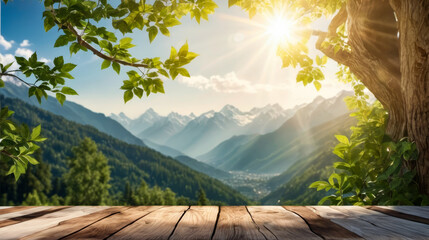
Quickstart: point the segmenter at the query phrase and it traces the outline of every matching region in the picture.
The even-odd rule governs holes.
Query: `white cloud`
[[[39,61],[43,62],[47,64],[51,63],[52,61],[49,59],[42,57],[42,59],[41,57]]]
[[[1,45],[7,50],[9,50],[12,46],[14,42],[13,40],[9,41],[7,41],[4,37],[0,35],[0,45]]]
[[[24,57],[28,59],[34,52],[32,50],[25,48],[17,48],[15,52],[16,57],[17,56],[21,56]]]
[[[259,83],[255,84],[249,81],[243,79],[239,79],[234,71],[223,76],[215,75],[208,78],[201,76],[192,76],[189,78],[184,78],[186,77],[179,78],[179,82],[180,82],[188,86],[203,90],[213,90],[217,92],[232,93],[240,93],[238,92],[247,93],[255,93],[263,91],[266,92],[271,92],[277,90],[285,90],[290,88],[285,84],[279,84],[275,85],[271,84],[261,84]]]
[[[23,40],[23,41],[20,45],[20,47],[26,47],[30,46],[29,40]]]

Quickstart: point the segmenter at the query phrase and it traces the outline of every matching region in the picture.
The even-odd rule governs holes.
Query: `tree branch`
[[[9,76],[17,79],[22,82],[28,86],[34,86],[34,85],[29,83],[25,81],[19,77],[15,75],[7,73],[0,73],[0,77],[3,76]]]
[[[79,35],[72,25],[68,23],[67,25],[67,29],[71,31],[76,37],[78,43],[92,52],[97,56],[105,60],[118,63],[122,65],[130,66],[135,67],[140,67],[147,68],[148,66],[147,64],[137,63],[132,63],[122,60],[117,59],[106,55],[94,48],[94,47],[84,40],[83,40],[81,35]]]
[[[347,18],[347,11],[344,5],[334,17],[331,22],[328,28],[328,32],[326,32],[315,30],[311,34],[319,37],[316,43],[316,48],[322,52],[327,56],[332,59],[344,65],[348,65],[348,61],[350,58],[350,53],[341,49],[335,53],[334,46],[327,46],[325,47],[321,45],[327,38],[336,37],[337,35],[336,31],[338,27],[342,24],[346,22]]]

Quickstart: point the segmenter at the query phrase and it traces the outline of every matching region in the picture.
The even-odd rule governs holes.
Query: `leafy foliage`
[[[16,180],[26,171],[28,163],[33,164],[38,164],[38,162],[32,155],[39,147],[36,143],[46,140],[40,136],[41,130],[41,124],[31,130],[29,128],[26,124],[19,125],[14,123],[10,118],[14,112],[5,107],[0,110],[0,160],[8,163],[9,170],[6,175],[8,175],[13,173]]]
[[[418,184],[415,179],[416,175],[415,171],[410,168],[418,158],[417,151],[415,144],[404,139],[397,142],[392,141],[385,133],[385,127],[388,115],[386,111],[378,101],[372,104],[367,103],[364,95],[346,98],[349,108],[357,110],[352,114],[358,121],[357,125],[351,128],[352,132],[350,137],[342,135],[336,135],[338,142],[333,151],[343,161],[335,162],[333,166],[335,171],[329,176],[328,181],[317,181],[311,184],[309,188],[334,192],[334,193],[321,199],[319,205],[327,202],[331,204],[344,205],[352,204],[357,205],[415,205],[428,204],[427,196],[419,194]]]
[[[128,79],[123,82],[124,98],[125,103],[135,96],[141,99],[145,91],[147,97],[152,93],[164,93],[163,78],[170,78],[174,79],[179,75],[190,77],[184,66],[192,61],[198,54],[189,51],[187,42],[178,51],[172,46],[170,56],[166,61],[161,61],[159,57],[138,59],[130,54],[129,49],[135,46],[132,42],[132,38],[126,36],[136,30],[147,31],[150,42],[155,39],[159,32],[166,36],[170,35],[169,28],[180,24],[179,19],[188,14],[199,23],[201,19],[208,20],[208,15],[212,13],[217,6],[212,0],[157,0],[150,4],[143,0],[127,0],[114,7],[106,0],[97,1],[85,0],[43,0],[45,10],[43,14],[45,32],[56,27],[64,33],[55,40],[54,48],[69,45],[70,55],[75,54],[80,51],[90,51],[104,60],[100,69],[111,68],[119,74],[122,66],[132,66],[141,73],[133,70],[127,72]],[[43,97],[47,99],[49,91],[55,93],[57,99],[62,105],[66,100],[66,95],[78,95],[75,90],[65,85],[65,79],[74,79],[70,73],[77,65],[70,63],[64,63],[63,56],[55,57],[53,67],[38,59],[37,54],[35,53],[27,59],[15,56],[19,69],[9,69],[13,63],[5,65],[0,64],[0,88],[5,86],[3,77],[12,77],[29,86],[29,97],[35,96],[40,104]],[[7,123],[8,130],[1,133],[0,149],[2,157],[6,156],[6,161],[13,159],[14,163],[9,172],[15,174],[16,180],[25,171],[28,163],[36,164],[35,160],[30,156],[37,146],[30,142],[27,136],[28,129],[23,126],[20,131],[9,119]],[[109,31],[101,24],[109,20],[113,28],[120,31],[125,37],[119,39],[114,32]],[[20,77],[19,72],[27,78],[34,77],[36,82],[30,83]],[[10,115],[5,107],[2,111],[2,122]],[[9,0],[2,0],[6,5]]]
[[[251,18],[258,14],[271,16],[282,15],[292,20],[295,26],[298,26],[294,35],[295,41],[282,42],[278,45],[277,54],[281,59],[283,64],[282,67],[289,67],[300,68],[296,78],[297,83],[301,82],[305,86],[312,83],[318,91],[322,86],[321,82],[325,77],[322,70],[326,64],[328,59],[325,55],[321,56],[317,55],[314,57],[310,56],[307,44],[312,35],[326,35],[329,33],[311,30],[310,23],[314,22],[323,17],[330,17],[342,7],[345,0],[324,0],[315,2],[286,0],[287,1],[277,0],[228,0],[229,7],[235,5],[240,7],[249,13],[249,17]],[[333,47],[336,53],[340,50],[350,50],[347,44],[348,38],[344,24],[335,29],[335,34],[328,36],[321,44],[323,48]]]

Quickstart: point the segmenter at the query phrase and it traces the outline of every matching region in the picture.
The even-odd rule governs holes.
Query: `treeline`
[[[4,170],[7,166],[1,166],[2,174],[0,177],[1,184],[0,189],[1,194],[0,205],[28,205],[32,206],[47,205],[207,205],[211,202],[206,198],[204,190],[200,189],[197,193],[198,202],[182,196],[178,197],[169,187],[163,189],[157,186],[151,188],[143,179],[139,187],[134,188],[127,182],[122,193],[118,193],[114,195],[109,195],[110,183],[110,171],[107,158],[99,151],[95,142],[86,137],[80,144],[72,149],[72,156],[68,160],[69,171],[52,184],[52,176],[50,172],[50,166],[42,161],[41,155],[41,151],[37,151],[35,158],[40,162],[35,166],[29,165],[28,173],[24,175],[16,182],[9,176],[5,176]],[[1,165],[6,165],[2,160]]]
[[[179,162],[163,155],[149,148],[125,143],[99,131],[90,126],[78,124],[61,117],[27,104],[20,100],[8,98],[0,95],[0,103],[9,105],[15,113],[13,117],[14,121],[27,124],[32,127],[42,124],[42,136],[48,139],[41,144],[41,151],[36,154],[36,158],[44,162],[36,166],[29,166],[29,174],[24,174],[16,184],[13,176],[5,176],[7,167],[0,167],[0,196],[2,203],[10,201],[16,204],[22,203],[33,190],[32,186],[37,185],[36,189],[39,193],[39,198],[43,203],[44,197],[40,194],[43,193],[49,199],[54,196],[53,202],[57,198],[60,203],[65,203],[67,194],[65,178],[69,169],[67,161],[73,154],[72,149],[80,143],[85,137],[89,137],[97,144],[98,148],[108,160],[108,165],[110,172],[109,204],[118,204],[122,201],[125,204],[132,204],[121,200],[122,196],[128,181],[133,192],[138,189],[144,180],[151,189],[156,186],[164,192],[169,187],[176,195],[177,205],[186,199],[194,204],[198,201],[200,189],[204,191],[211,204],[243,205],[248,203],[247,199],[237,191],[217,180],[206,175],[193,170]],[[0,164],[5,164],[1,159]],[[50,179],[49,183],[44,179]],[[7,198],[3,197],[6,192]]]

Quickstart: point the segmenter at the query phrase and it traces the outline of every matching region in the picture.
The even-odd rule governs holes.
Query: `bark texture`
[[[393,139],[397,140],[408,135],[409,139],[416,142],[419,152],[419,159],[416,165],[422,191],[429,195],[429,64],[428,60],[429,46],[429,0],[348,0],[345,5],[332,20],[328,33],[320,37],[315,46],[329,57],[348,67],[377,98],[389,112],[389,121],[386,131]],[[328,37],[335,35],[337,27],[346,22],[349,35],[349,43],[352,52],[340,51],[335,54],[333,48],[323,48],[321,43]]]
[[[390,2],[397,16],[399,24],[400,40],[400,56],[402,77],[401,82],[402,93],[404,97],[407,121],[407,132],[410,139],[415,141],[419,150],[419,158],[417,168],[422,191],[429,194],[429,56],[429,0],[392,0]]]

